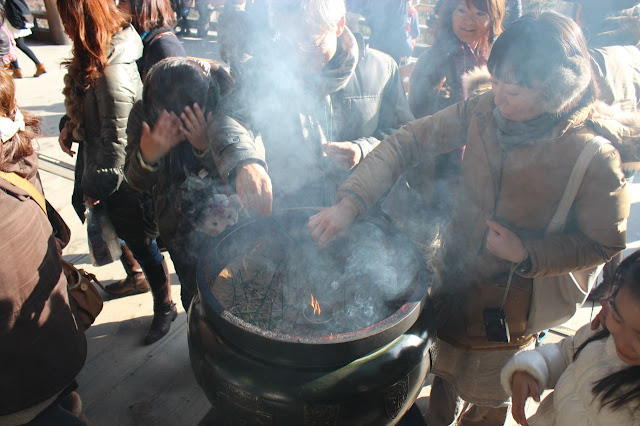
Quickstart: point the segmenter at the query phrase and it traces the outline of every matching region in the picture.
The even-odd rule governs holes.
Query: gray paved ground
[[[78,379],[86,413],[92,425],[195,425],[209,408],[209,404],[197,385],[190,368],[186,338],[186,317],[180,305],[180,315],[169,336],[150,348],[141,344],[152,314],[152,303],[150,293],[121,299],[111,300],[106,294],[104,309],[94,326],[88,331],[89,353],[87,363]],[[105,282],[124,277],[124,272],[119,263],[97,268],[90,266],[87,251],[86,231],[70,206],[73,174],[66,166],[72,166],[74,160],[62,153],[57,144],[57,124],[64,111],[62,91],[63,70],[59,64],[71,55],[69,46],[54,46],[31,43],[33,50],[50,71],[38,79],[28,77],[17,81],[17,98],[21,106],[42,116],[44,136],[38,140],[38,152],[41,156],[41,174],[47,197],[63,216],[72,230],[73,240],[63,255],[79,267],[88,269]],[[633,184],[633,206],[629,225],[629,250],[640,248],[640,210],[636,204],[640,199],[640,185]],[[218,59],[216,42],[186,39],[185,44],[189,54],[193,56]],[[585,307],[566,327],[574,330],[588,321],[598,308]],[[20,51],[20,62],[25,74],[32,75],[36,68]],[[179,285],[175,273],[172,277],[174,301],[179,301]],[[553,334],[547,341],[556,341],[560,338]],[[426,397],[430,391],[427,386],[422,395]],[[423,408],[427,398],[423,398],[420,404]]]

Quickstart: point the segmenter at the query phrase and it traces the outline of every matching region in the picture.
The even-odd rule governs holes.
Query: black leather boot
[[[162,263],[154,266],[145,268],[145,273],[149,282],[153,296],[154,302],[154,314],[152,322],[144,341],[146,345],[152,344],[165,336],[168,332],[172,322],[176,319],[178,314],[175,303],[172,302],[170,293],[171,287],[169,274],[165,260]]]

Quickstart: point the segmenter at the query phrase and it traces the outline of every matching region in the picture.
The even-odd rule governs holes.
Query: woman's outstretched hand
[[[191,144],[192,146],[200,151],[205,151],[209,148],[209,144],[207,134],[207,127],[213,114],[210,111],[205,118],[204,113],[197,103],[193,103],[193,107],[186,106],[184,112],[180,115],[183,125],[183,131],[186,138]]]
[[[540,402],[540,390],[537,381],[529,374],[523,371],[516,371],[512,377],[512,416],[517,423],[524,426],[528,426],[528,424],[525,413],[525,404],[528,397],[532,397],[536,402]]]
[[[528,254],[520,238],[513,232],[496,222],[491,220],[487,220],[487,225],[489,228],[486,245],[487,249],[493,254],[498,257],[512,262],[518,264],[527,259]]]
[[[146,163],[155,164],[186,137],[181,120],[173,112],[169,113],[164,109],[159,115],[152,130],[146,122],[142,122],[142,134],[140,140],[140,151],[143,159]]]
[[[309,219],[308,228],[312,237],[322,249],[330,243],[341,235],[351,226],[358,214],[357,204],[348,197],[344,197],[338,204],[323,210]]]

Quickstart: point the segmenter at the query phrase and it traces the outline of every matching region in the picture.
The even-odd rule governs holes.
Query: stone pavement
[[[114,300],[104,293],[104,309],[94,325],[88,331],[89,351],[87,363],[78,378],[79,392],[83,399],[85,412],[92,425],[196,425],[211,406],[196,383],[189,362],[186,334],[186,316],[182,307],[178,302],[180,315],[166,338],[152,346],[143,346],[142,341],[151,319],[152,311],[152,296],[148,293]],[[60,64],[71,55],[70,46],[55,46],[30,43],[31,47],[47,68],[49,72],[38,78],[27,77],[16,81],[18,102],[22,107],[42,116],[44,136],[38,140],[41,175],[47,198],[61,214],[72,231],[72,241],[65,250],[64,257],[79,267],[94,272],[104,284],[124,277],[124,269],[117,263],[98,268],[90,266],[85,229],[69,203],[73,186],[73,159],[62,152],[57,142],[59,120],[64,112],[62,89],[63,70]],[[636,204],[640,199],[640,185],[633,184],[633,205],[628,238],[630,250],[640,248],[640,211]],[[186,38],[184,42],[190,56],[219,59],[215,42]],[[565,331],[572,331],[588,321],[599,308],[587,306],[567,325]],[[29,59],[19,51],[19,59],[26,77],[34,74],[35,68]],[[172,274],[172,293],[175,302],[180,301],[177,275]],[[420,409],[424,409],[429,391],[426,386],[419,402]],[[552,332],[547,342],[557,341],[562,337]]]

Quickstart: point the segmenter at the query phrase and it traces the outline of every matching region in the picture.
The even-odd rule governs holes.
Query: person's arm
[[[384,89],[381,101],[380,110],[378,120],[378,127],[372,136],[360,138],[354,141],[360,148],[364,159],[381,141],[391,135],[407,122],[414,120],[414,117],[410,110],[408,102],[404,92],[400,76],[399,70],[396,64],[392,62],[391,67],[390,76]]]
[[[572,207],[572,214],[567,220],[564,232],[554,235],[535,238],[524,238],[522,242],[529,256],[532,268],[521,276],[532,277],[563,274],[581,270],[607,262],[616,254],[625,248],[627,223],[630,209],[628,187],[620,166],[621,162],[619,152],[612,146],[608,144],[602,147],[591,162]]]
[[[160,164],[151,165],[144,163],[140,150],[140,142],[144,120],[142,101],[138,101],[133,107],[129,116],[127,128],[128,143],[126,149],[125,174],[127,181],[131,187],[139,191],[148,191],[154,186],[158,179],[157,172]]]
[[[380,144],[370,153],[341,187],[338,192],[338,201],[346,196],[353,198],[359,205],[361,214],[368,210],[391,186],[404,171],[434,156],[449,152],[466,145],[466,129],[470,110],[477,102],[479,98],[474,98],[474,100],[460,103],[452,106],[433,115],[410,122]]]
[[[253,133],[249,128],[248,109],[254,104],[249,100],[253,97],[244,97],[237,85],[233,93],[225,99],[220,111],[209,128],[209,136],[210,150],[221,178],[233,185],[244,206],[264,216],[270,216],[273,202],[271,181],[267,173],[267,168],[264,153],[260,148]]]
[[[139,81],[137,85],[126,71],[117,66],[105,68],[105,74],[95,84],[95,91],[100,124],[100,146],[87,146],[87,149],[94,149],[100,152],[92,156],[94,164],[85,164],[85,168],[90,166],[93,170],[85,170],[82,185],[83,194],[97,200],[104,199],[117,190],[124,179],[125,149],[127,141],[126,128],[130,112],[138,96],[137,90],[140,86]]]

